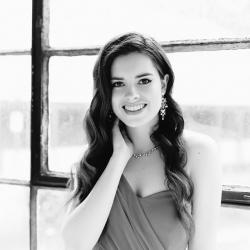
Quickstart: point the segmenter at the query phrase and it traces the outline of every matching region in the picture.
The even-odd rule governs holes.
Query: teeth
[[[137,105],[129,106],[125,105],[125,109],[129,111],[137,111],[143,108],[144,106],[144,104],[139,104],[141,105]]]

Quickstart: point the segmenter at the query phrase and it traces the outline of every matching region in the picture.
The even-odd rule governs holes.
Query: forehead
[[[111,76],[118,76],[116,77],[123,76],[129,73],[129,74],[136,75],[142,73],[148,73],[157,74],[158,72],[155,66],[150,57],[142,53],[134,52],[135,53],[130,53],[126,55],[122,55],[117,57],[113,62],[111,66]]]

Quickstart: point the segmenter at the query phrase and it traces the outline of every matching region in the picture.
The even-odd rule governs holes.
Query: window
[[[174,91],[174,97],[183,109],[187,128],[208,134],[219,143],[223,170],[223,189],[219,246],[221,250],[244,249],[250,246],[248,235],[250,228],[250,157],[248,151],[250,144],[250,103],[248,95],[250,76],[248,66],[250,62],[249,5],[248,1],[237,2],[237,9],[233,1],[201,1],[195,0],[187,2],[157,0],[157,4],[140,0],[114,1],[82,1],[78,0],[70,1],[63,0],[15,1],[1,3],[0,14],[0,24],[7,23],[1,26],[0,61],[1,70],[0,77],[0,194],[4,202],[1,207],[0,224],[1,245],[4,249],[59,250],[63,248],[58,231],[63,211],[63,205],[67,195],[66,184],[71,166],[83,153],[86,147],[86,138],[82,126],[82,120],[91,99],[92,91],[92,69],[100,46],[110,38],[119,33],[134,30],[152,35],[162,44],[170,59],[176,76]]]

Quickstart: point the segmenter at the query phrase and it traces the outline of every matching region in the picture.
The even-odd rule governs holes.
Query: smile
[[[123,106],[124,110],[127,111],[132,112],[136,112],[141,110],[147,105],[145,104],[140,104],[136,105],[127,105]]]

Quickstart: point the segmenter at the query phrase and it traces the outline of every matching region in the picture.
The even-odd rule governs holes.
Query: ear
[[[167,84],[169,79],[169,75],[167,73],[161,81],[161,86],[162,94],[165,94],[167,88]]]

